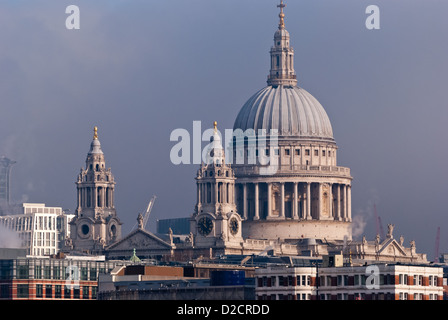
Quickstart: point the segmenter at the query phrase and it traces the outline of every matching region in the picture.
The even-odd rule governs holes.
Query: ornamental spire
[[[94,134],[93,139],[96,140],[98,139],[98,135],[97,131],[98,129],[95,125],[94,130]]]
[[[283,0],[281,0],[279,5],[276,6],[280,8],[280,12],[279,16],[280,20],[279,25],[279,29],[284,29],[285,27],[284,19],[285,15],[283,12],[283,8],[287,6],[283,3]]]
[[[294,51],[290,44],[290,37],[289,33],[285,28],[284,15],[283,8],[287,6],[280,0],[280,4],[276,6],[280,8],[280,13],[279,15],[280,19],[279,26],[274,35],[274,46],[272,46],[270,51],[271,59],[271,66],[270,73],[268,77],[267,84],[274,87],[281,85],[293,87],[297,85],[296,74],[294,70]]]

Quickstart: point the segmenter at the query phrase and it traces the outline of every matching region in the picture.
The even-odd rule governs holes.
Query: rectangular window
[[[293,277],[292,276],[288,276],[288,286],[293,286]]]
[[[62,296],[62,289],[61,285],[55,285],[55,298],[61,298]]]
[[[94,286],[92,286],[91,289],[91,297],[92,299],[96,299],[97,297],[98,287]]]
[[[96,281],[97,279],[97,269],[95,268],[90,268],[90,281]]]
[[[87,277],[87,267],[81,267],[80,274],[80,280],[88,280]]]
[[[314,156],[318,156],[318,152],[319,153],[317,149],[315,150],[314,151]]]
[[[18,284],[17,287],[17,297],[20,298],[29,298],[29,288],[28,284]]]
[[[35,266],[34,273],[34,279],[41,279],[42,277],[42,270],[41,266]]]
[[[305,155],[308,156],[310,155],[310,150],[308,149],[305,150]]]
[[[298,156],[300,155],[300,149],[295,149],[295,155]]]
[[[28,265],[20,265],[18,266],[17,267],[17,279],[28,279],[29,275],[29,271],[28,273],[29,268]]]
[[[38,298],[42,298],[43,296],[43,285],[41,284],[36,284],[36,297]]]
[[[80,290],[78,286],[78,288],[74,287],[76,288],[73,288],[73,298],[76,299],[80,299]]]
[[[54,266],[53,269],[53,279],[59,280],[60,278],[61,280],[61,268],[57,266]]]
[[[82,299],[89,299],[89,287],[87,286],[83,286],[82,289]]]
[[[10,294],[9,285],[7,284],[3,284],[1,285],[0,286],[0,298],[10,298]]]
[[[43,278],[46,279],[51,279],[51,267],[49,266],[44,266],[43,269]]]
[[[288,156],[290,155],[290,149],[285,149],[285,155]]]
[[[71,299],[71,287],[69,286],[65,286],[64,289],[64,298],[67,299]]]
[[[324,150],[322,150],[322,156],[326,157],[324,156],[326,156],[326,151]]]
[[[51,299],[53,297],[52,286],[53,285],[46,285],[45,288],[45,298]]]

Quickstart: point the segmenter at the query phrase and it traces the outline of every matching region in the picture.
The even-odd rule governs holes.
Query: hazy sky
[[[99,136],[106,159],[116,178],[116,206],[125,234],[131,229],[139,212],[143,211],[153,193],[158,196],[151,215],[149,228],[154,231],[157,219],[190,216],[195,206],[195,175],[198,165],[173,165],[170,161],[170,133],[177,128],[192,130],[193,121],[201,120],[203,131],[216,120],[220,129],[231,128],[238,112],[248,98],[265,85],[269,67],[269,52],[278,23],[277,0],[173,0],[169,1],[131,0],[78,1],[0,0],[0,154],[17,161],[12,172],[12,197],[14,201],[40,202],[73,210],[76,206],[76,177],[85,162],[95,124],[99,129]],[[288,0],[285,20],[295,52],[295,68],[300,85],[319,100],[329,115],[338,147],[338,165],[350,167],[353,176],[352,197],[352,213],[367,223],[364,232],[371,241],[377,233],[372,209],[375,202],[385,230],[388,223],[395,224],[394,237],[404,236],[406,245],[415,239],[418,252],[425,252],[432,260],[437,227],[441,227],[440,252],[448,251],[448,207],[447,86],[448,64],[447,20],[448,2],[443,0],[413,0],[401,1],[379,0]],[[380,30],[369,30],[365,27],[366,7],[372,3],[380,8]],[[80,7],[80,30],[67,30],[65,8],[72,4]]]

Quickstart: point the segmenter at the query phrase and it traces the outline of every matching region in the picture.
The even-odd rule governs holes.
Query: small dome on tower
[[[93,141],[92,141],[90,149],[89,154],[103,154],[103,152],[101,148],[101,145],[98,139],[97,128],[95,125],[94,130],[94,134]]]

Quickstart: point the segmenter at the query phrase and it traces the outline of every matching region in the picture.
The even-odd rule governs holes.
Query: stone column
[[[260,217],[259,212],[259,185],[260,184],[256,183],[254,185],[254,203],[254,211],[255,209],[254,216],[254,220],[259,220]]]
[[[224,182],[222,182],[221,185],[221,203],[225,203],[227,202],[226,197],[226,185],[228,185]]]
[[[294,190],[293,201],[293,219],[298,219],[298,183],[296,182],[294,182],[293,186]]]
[[[93,198],[92,205],[95,209],[98,205],[97,200],[97,187],[92,188],[93,190]]]
[[[201,192],[202,186],[201,188],[201,183],[198,183],[197,186],[197,204],[200,204],[201,202]]]
[[[111,207],[114,208],[114,188],[111,188],[111,195],[110,199],[111,203]]]
[[[81,200],[82,200],[81,191],[83,189],[78,188],[78,206],[77,206],[78,208],[82,207]]]
[[[343,197],[342,214],[342,220],[345,221],[346,221],[347,215],[347,190],[346,185],[343,185]]]
[[[306,218],[307,220],[311,220],[312,219],[311,214],[311,183],[309,182],[307,182],[307,191],[306,208],[307,206]]]
[[[347,220],[350,221],[352,220],[351,213],[351,187],[349,184],[347,187]]]
[[[332,185],[334,184],[330,183],[329,186],[329,217],[332,218],[333,218],[333,189]]]
[[[317,215],[317,219],[320,220],[322,215],[321,216],[321,211],[323,208],[322,191],[322,183],[319,183],[318,186],[318,206]]]
[[[218,203],[219,198],[218,197],[218,182],[216,182],[213,184],[214,190],[214,200],[213,198],[212,203],[214,203],[214,204]]]
[[[267,218],[270,218],[272,213],[272,183],[268,182],[270,183],[267,183]]]
[[[281,195],[280,212],[280,216],[281,218],[285,218],[285,183],[283,182],[280,183],[281,191]]]
[[[247,184],[245,183],[243,183],[243,213],[244,219],[248,220],[247,219],[248,217],[247,206]]]
[[[338,183],[337,188],[337,211],[336,215],[335,220],[341,220],[341,187]]]

